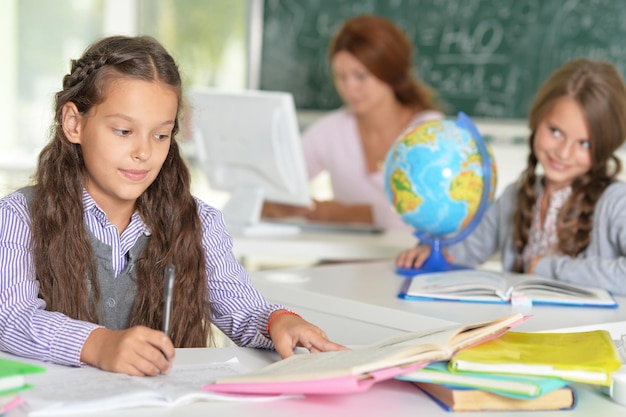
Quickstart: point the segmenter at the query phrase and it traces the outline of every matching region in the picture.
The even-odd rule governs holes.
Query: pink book
[[[207,391],[219,393],[244,394],[332,394],[340,394],[360,392],[368,390],[374,383],[394,378],[399,375],[412,371],[417,370],[425,366],[429,362],[424,362],[404,368],[402,367],[395,367],[383,369],[369,373],[367,376],[359,375],[351,375],[333,378],[312,380],[284,382],[211,384],[204,385],[203,389]]]
[[[511,328],[529,318],[519,313],[489,322],[474,324],[460,327],[454,326],[404,334],[386,339],[373,345],[351,350],[310,354],[298,354],[248,374],[220,379],[202,387],[207,391],[222,393],[245,394],[340,394],[366,391],[374,384],[423,367],[431,362],[450,359],[457,351],[500,336]]]

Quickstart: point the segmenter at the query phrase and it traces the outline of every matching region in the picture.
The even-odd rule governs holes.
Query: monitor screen
[[[300,206],[310,206],[310,199],[307,173],[293,98],[290,93],[253,90],[229,91],[206,88],[194,88],[187,93],[192,112],[192,129],[199,162],[213,189],[230,192],[230,199],[222,209],[227,225],[232,228],[258,224],[263,202],[268,201]]]

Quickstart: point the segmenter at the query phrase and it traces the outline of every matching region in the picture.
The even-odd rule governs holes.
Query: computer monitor
[[[230,198],[222,209],[227,226],[234,231],[240,232],[255,226],[259,223],[263,202],[267,201],[300,206],[309,206],[311,202],[306,168],[293,98],[290,93],[253,90],[230,91],[207,88],[193,88],[187,93],[192,112],[192,129],[199,162],[213,189],[230,192]]]

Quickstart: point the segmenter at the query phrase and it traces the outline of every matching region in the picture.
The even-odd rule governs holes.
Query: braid
[[[594,167],[591,171],[580,177],[572,184],[573,193],[560,211],[557,221],[558,247],[560,252],[566,255],[575,257],[587,248],[591,239],[590,235],[593,227],[593,216],[596,204],[605,190],[615,179],[621,169],[621,165],[618,159],[613,155],[615,169],[609,174],[606,161]]]
[[[517,197],[518,206],[513,215],[513,240],[516,251],[518,255],[514,267],[514,271],[523,272],[523,261],[521,255],[529,239],[529,232],[532,222],[533,208],[537,200],[537,195],[535,190],[536,176],[535,170],[538,160],[531,151],[528,158],[528,164],[526,169],[522,174],[520,178],[520,186],[518,190]],[[530,137],[530,143],[534,143],[534,138]]]
[[[103,56],[89,58],[89,57],[71,61],[71,69],[70,73],[65,75],[63,79],[63,88],[68,89],[76,86],[86,79],[95,71],[107,64],[107,55],[101,55]]]
[[[528,113],[528,126],[531,132],[529,166],[523,175],[518,194],[518,206],[514,215],[514,243],[518,257],[515,264],[515,271],[523,272],[523,261],[521,255],[528,242],[529,229],[532,223],[532,207],[537,204],[534,186],[536,180],[534,170],[538,162],[534,152],[534,138],[538,129],[545,129],[544,124],[546,118],[557,101],[565,98],[576,102],[582,112],[587,128],[591,166],[588,172],[580,175],[571,182],[572,193],[559,212],[557,219],[557,250],[562,254],[573,257],[579,256],[590,244],[595,206],[608,186],[615,181],[621,169],[621,163],[614,153],[624,143],[626,136],[626,113],[622,111],[626,106],[626,87],[619,71],[615,66],[607,62],[584,59],[577,59],[566,63],[550,75],[537,92]]]

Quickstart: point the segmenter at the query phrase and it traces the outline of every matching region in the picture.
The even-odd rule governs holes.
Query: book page
[[[477,323],[468,325],[460,329],[453,337],[448,344],[451,350],[450,354],[462,349],[496,338],[513,327],[518,325],[527,320],[531,316],[525,316],[521,313],[517,313],[512,315],[488,322]]]
[[[519,322],[522,318],[521,313],[491,322],[464,326],[455,325],[418,332],[406,333],[388,338],[372,345],[351,350],[310,354],[299,354],[274,363],[258,371],[245,375],[229,378],[220,378],[217,383],[256,383],[288,381],[308,381],[364,374],[382,369],[398,366],[402,367],[423,362],[448,359],[457,348],[457,345],[476,343],[480,338],[481,331],[485,339],[500,330],[508,329],[508,325]]]
[[[220,378],[217,383],[236,383],[294,381],[304,381],[339,377],[359,374],[395,366],[401,366],[421,360],[437,360],[445,355],[447,350],[444,346],[458,329],[458,326],[454,325],[443,328],[433,329],[420,332],[406,333],[391,337],[374,344],[345,351],[323,352],[312,354],[302,353],[274,363],[266,367],[252,373],[231,378]]]
[[[203,385],[221,377],[240,374],[250,371],[234,358],[224,362],[192,365],[174,365],[170,373],[153,377],[137,377],[103,371],[92,367],[51,369],[44,374],[33,376],[28,381],[38,388],[24,394],[32,410],[29,416],[46,416],[79,414],[91,411],[99,411],[141,406],[167,406],[201,400],[210,401],[239,401],[272,398],[268,396],[251,396],[241,397],[228,395],[209,393],[200,389]]]
[[[465,270],[421,274],[417,275],[412,278],[405,295],[411,296],[454,299],[462,298],[495,299],[502,299],[508,291],[508,285],[505,279],[500,274],[490,271],[469,269]]]
[[[581,286],[529,274],[517,274],[509,273],[506,277],[511,286],[511,290],[526,297],[534,302],[542,302],[556,304],[602,305],[611,306],[617,304],[609,292],[603,289]]]

